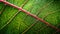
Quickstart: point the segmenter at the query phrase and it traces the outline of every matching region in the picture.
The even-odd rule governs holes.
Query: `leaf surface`
[[[34,18],[30,16],[25,13],[24,13],[21,11],[20,11],[13,7],[8,5],[4,5],[6,4],[0,2],[0,33],[3,34],[23,34],[21,33],[28,34],[52,34],[56,33],[54,34],[58,33],[59,34],[59,32],[56,32],[58,31],[48,26],[42,22],[37,20],[37,19]],[[26,12],[29,12],[33,14],[38,16],[38,17],[43,19],[44,20],[48,22],[52,25],[60,29],[60,0],[6,0],[9,2],[13,4],[23,8],[24,9],[28,11]],[[31,28],[29,27],[32,26]],[[28,30],[27,31],[27,29],[28,29]]]

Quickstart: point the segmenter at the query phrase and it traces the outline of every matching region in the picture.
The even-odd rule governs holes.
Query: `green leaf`
[[[37,20],[37,19],[34,18],[21,11],[20,11],[13,7],[8,5],[3,4],[5,3],[0,2],[0,34],[60,34],[60,32],[56,32],[58,31],[48,26],[42,22]],[[23,8],[24,9],[28,11],[26,12],[30,12],[32,14],[36,15],[40,18],[41,18],[50,24],[58,28],[59,30],[60,28],[60,0],[5,0],[13,4]]]

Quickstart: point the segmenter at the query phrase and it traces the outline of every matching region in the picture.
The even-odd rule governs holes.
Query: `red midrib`
[[[58,31],[60,31],[60,29],[50,24],[44,20],[35,15],[30,13],[31,12],[28,12],[22,8],[15,5],[3,0],[4,1],[0,0],[0,2],[4,2],[6,4],[18,9],[18,10],[23,12],[26,13],[26,14],[31,16],[40,21],[44,23],[50,27],[56,29]]]

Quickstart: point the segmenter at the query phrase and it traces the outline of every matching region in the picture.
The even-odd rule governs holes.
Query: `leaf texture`
[[[0,34],[60,34],[60,32],[59,32],[56,30],[50,27],[44,23],[40,21],[39,21],[33,17],[32,17],[21,11],[20,11],[17,9],[11,6],[5,4],[1,2],[0,3]],[[58,28],[59,30],[60,28],[60,15],[59,17],[60,13],[60,0],[5,0],[13,4],[23,8],[24,9],[28,11],[26,12],[30,12],[30,13],[35,15],[39,17],[40,18],[41,18],[50,24]]]

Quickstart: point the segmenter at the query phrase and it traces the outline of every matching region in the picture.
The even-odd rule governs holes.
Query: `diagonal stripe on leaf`
[[[17,9],[11,6],[8,5],[6,5],[0,2],[0,32],[1,34],[21,34],[21,33],[25,33],[25,34],[54,34],[54,33],[56,34],[57,33],[59,34],[59,32],[58,32],[54,29],[53,28],[49,27],[47,25],[42,22],[39,21],[34,18],[20,11],[17,10]],[[48,22],[52,25],[55,26],[55,27],[60,28],[59,26],[60,26],[60,25],[59,25],[60,23],[59,23],[60,21],[59,20],[60,20],[60,16],[59,15],[60,15],[60,4],[59,3],[60,3],[60,0],[7,0],[9,2],[18,6],[21,7],[26,10],[29,11],[30,13],[37,15],[39,17]],[[33,26],[30,28],[30,26],[33,24]],[[29,29],[28,29],[29,28]],[[28,29],[28,30],[27,29]]]

